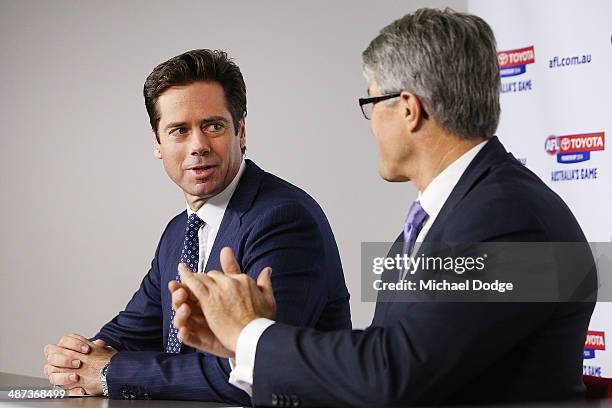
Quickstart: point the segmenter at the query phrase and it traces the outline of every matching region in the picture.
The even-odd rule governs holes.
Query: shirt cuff
[[[239,336],[236,347],[235,360],[230,359],[230,365],[232,370],[229,377],[229,383],[243,390],[250,396],[252,396],[253,376],[255,360],[255,356],[258,342],[261,336],[268,327],[275,323],[272,319],[259,318],[252,321],[244,327]]]

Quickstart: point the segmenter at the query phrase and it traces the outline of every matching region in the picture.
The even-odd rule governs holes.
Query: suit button
[[[271,401],[273,406],[278,406],[278,396],[276,394],[272,394],[272,401]]]
[[[300,407],[301,403],[300,399],[295,395],[291,395],[291,407],[296,408]]]

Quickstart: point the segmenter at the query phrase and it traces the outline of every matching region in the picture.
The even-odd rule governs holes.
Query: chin
[[[392,182],[403,182],[410,181],[410,178],[393,169],[390,169],[386,167],[381,165],[380,167],[379,165],[379,174],[385,181]]]
[[[382,165],[384,164],[379,164],[379,173],[380,177],[386,181],[392,182],[396,181],[397,176],[394,171],[387,166]]]
[[[186,187],[181,189],[186,193],[191,196],[202,198],[209,198],[219,193],[218,188],[218,184],[211,181],[207,181],[203,183],[192,184],[185,186]]]
[[[220,192],[215,186],[206,186],[205,188],[199,187],[194,187],[192,190],[192,195],[202,198],[208,198],[212,197],[216,195]]]

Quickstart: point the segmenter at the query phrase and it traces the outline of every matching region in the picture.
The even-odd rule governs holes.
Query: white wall
[[[160,162],[153,158],[148,122],[141,93],[144,79],[156,64],[191,48],[223,48],[238,61],[247,82],[248,108],[247,132],[249,156],[266,169],[309,191],[326,211],[337,238],[352,299],[354,327],[365,327],[371,320],[374,304],[360,302],[360,242],[365,241],[390,241],[398,235],[415,192],[411,185],[385,183],[378,177],[376,148],[356,100],[365,94],[366,84],[361,75],[361,52],[382,26],[423,5],[466,10],[466,1],[413,1],[203,2],[132,2],[31,1],[0,1],[0,189],[2,196],[0,203],[0,313],[2,324],[0,339],[0,371],[41,376],[43,345],[70,331],[90,335],[124,307],[146,272],[160,234],[170,218],[185,207],[182,195],[164,173]]]

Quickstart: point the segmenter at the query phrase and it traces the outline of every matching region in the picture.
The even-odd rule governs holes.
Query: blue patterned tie
[[[419,203],[419,201],[415,201],[412,205],[410,209],[404,226],[403,237],[404,238],[403,253],[410,256],[414,247],[417,238],[424,224],[429,216]],[[405,271],[400,270],[400,280],[404,278]]]
[[[199,247],[198,230],[204,223],[197,215],[196,213],[192,213],[188,218],[184,242],[180,262],[185,264],[192,272],[197,273],[199,260]],[[178,332],[173,323],[173,320],[175,316],[175,310],[172,310],[170,322],[170,327],[166,351],[168,353],[180,353],[181,343],[177,337]],[[176,280],[180,283],[180,276],[177,271]]]

